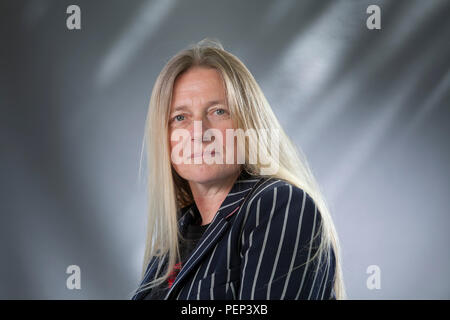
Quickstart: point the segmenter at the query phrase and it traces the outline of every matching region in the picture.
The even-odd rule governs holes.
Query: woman
[[[340,263],[338,236],[328,209],[306,161],[300,155],[280,126],[260,88],[251,74],[238,58],[224,50],[220,43],[206,40],[175,55],[165,66],[158,77],[152,92],[146,124],[146,137],[149,183],[149,205],[146,247],[141,284],[132,299],[345,299],[345,294]],[[277,144],[270,143],[270,136],[277,138]]]

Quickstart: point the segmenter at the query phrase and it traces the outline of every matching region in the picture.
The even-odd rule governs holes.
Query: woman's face
[[[172,164],[178,174],[191,183],[213,183],[230,177],[239,171],[240,165],[233,161],[230,165],[226,160],[226,129],[233,129],[233,123],[227,103],[225,89],[220,74],[215,69],[202,67],[192,67],[177,77],[173,89],[172,102],[170,107],[169,126],[169,134]],[[216,157],[222,159],[222,163],[213,161]],[[236,146],[232,151],[236,156]],[[217,137],[220,133],[221,137]]]

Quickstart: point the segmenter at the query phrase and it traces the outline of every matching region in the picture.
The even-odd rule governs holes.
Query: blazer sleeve
[[[306,264],[308,260],[314,256],[320,243],[320,233],[321,215],[312,198],[301,189],[289,184],[283,184],[271,189],[263,191],[260,195],[256,196],[250,205],[247,221],[243,227],[241,253],[242,260],[239,299],[245,300],[314,299],[331,299],[335,266],[334,253],[330,246],[329,252]]]

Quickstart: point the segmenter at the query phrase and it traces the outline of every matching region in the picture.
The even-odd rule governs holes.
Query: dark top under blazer
[[[316,253],[320,236],[318,232],[321,221],[321,216],[312,198],[301,189],[279,179],[255,177],[243,171],[235,183],[189,258],[183,266],[164,299],[264,300],[295,299],[335,299],[333,288],[333,281],[335,274],[335,255],[332,249],[328,259],[321,259],[305,265],[306,261]],[[198,211],[195,204],[180,210],[179,228],[182,230],[193,221]],[[158,259],[152,258],[149,263],[142,285],[155,277],[158,267]],[[149,291],[144,291],[135,294],[132,299],[137,300],[143,299]],[[165,265],[164,259],[161,265]]]

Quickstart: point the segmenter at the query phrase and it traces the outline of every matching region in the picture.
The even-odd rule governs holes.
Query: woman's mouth
[[[212,157],[214,157],[216,153],[214,149],[213,151],[209,152],[210,153],[206,152],[192,153],[190,158],[194,158],[203,157],[210,155]]]

